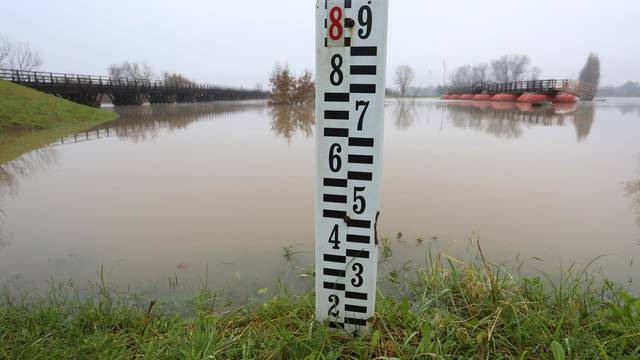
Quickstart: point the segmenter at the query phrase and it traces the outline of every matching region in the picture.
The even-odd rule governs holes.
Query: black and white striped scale
[[[316,143],[317,168],[316,205],[316,311],[318,320],[327,322],[331,327],[343,329],[351,333],[365,331],[375,309],[378,249],[376,227],[380,209],[385,84],[388,0],[317,0],[316,69]]]

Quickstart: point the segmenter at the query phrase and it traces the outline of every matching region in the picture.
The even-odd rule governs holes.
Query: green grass
[[[0,80],[0,132],[11,130],[35,130],[52,129],[61,127],[90,126],[114,119],[117,114],[78,104],[22,86]]]
[[[508,275],[502,267],[467,264],[443,255],[429,261],[427,266],[413,270],[407,268],[394,270],[384,279],[370,333],[360,337],[328,330],[326,326],[314,320],[314,294],[292,295],[282,288],[274,292],[274,298],[266,303],[234,308],[216,293],[205,288],[190,301],[188,315],[179,315],[169,302],[144,302],[137,296],[120,294],[104,285],[95,288],[95,295],[88,298],[75,295],[74,289],[60,284],[52,286],[48,295],[38,297],[5,293],[0,302],[0,359],[374,359],[640,359],[640,300],[632,297],[620,287],[607,281],[597,282],[583,269],[570,268],[553,284],[546,278],[520,278]]]
[[[10,161],[29,151],[34,150],[53,142],[61,137],[66,136],[114,119],[119,115],[115,113],[81,105],[28,88],[0,80],[0,164]]]

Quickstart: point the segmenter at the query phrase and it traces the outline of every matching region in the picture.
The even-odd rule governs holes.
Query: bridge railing
[[[177,84],[160,80],[153,80],[109,77],[93,75],[87,75],[29,71],[10,69],[0,69],[0,79],[16,83],[38,87],[54,86],[61,87],[117,88],[122,89],[149,90],[155,90],[196,91],[200,90],[207,91],[233,91],[246,93],[249,92],[262,92],[257,90],[213,85],[192,83],[188,84]]]
[[[479,82],[471,85],[449,88],[449,94],[478,94],[486,92],[491,94],[504,93],[513,93],[536,92],[545,93],[569,91],[570,87],[569,85],[570,81],[566,79],[548,79],[544,80],[539,80],[521,81],[500,83],[490,82]]]

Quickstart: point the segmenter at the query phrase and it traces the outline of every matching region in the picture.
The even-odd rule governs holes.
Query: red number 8
[[[331,40],[336,41],[343,37],[343,27],[341,22],[343,15],[343,10],[339,7],[333,7],[329,13],[331,24],[329,28],[329,36]]]

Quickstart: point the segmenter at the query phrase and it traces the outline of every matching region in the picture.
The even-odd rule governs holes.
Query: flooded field
[[[47,288],[51,280],[71,280],[80,286],[102,277],[121,289],[133,288],[162,293],[191,291],[202,284],[229,291],[235,298],[248,299],[259,296],[278,279],[298,290],[311,287],[307,269],[313,267],[314,185],[314,111],[312,107],[271,107],[261,102],[119,107],[120,119],[99,128],[68,137],[3,164],[0,171],[0,286],[23,290]],[[428,253],[442,252],[463,258],[471,256],[470,234],[477,232],[489,260],[511,266],[529,274],[554,274],[572,263],[580,264],[604,254],[592,267],[619,281],[640,281],[640,99],[610,99],[606,102],[538,108],[496,103],[388,100],[386,108],[384,178],[381,232],[390,239],[394,255],[383,265],[387,270],[410,262],[421,265]]]

